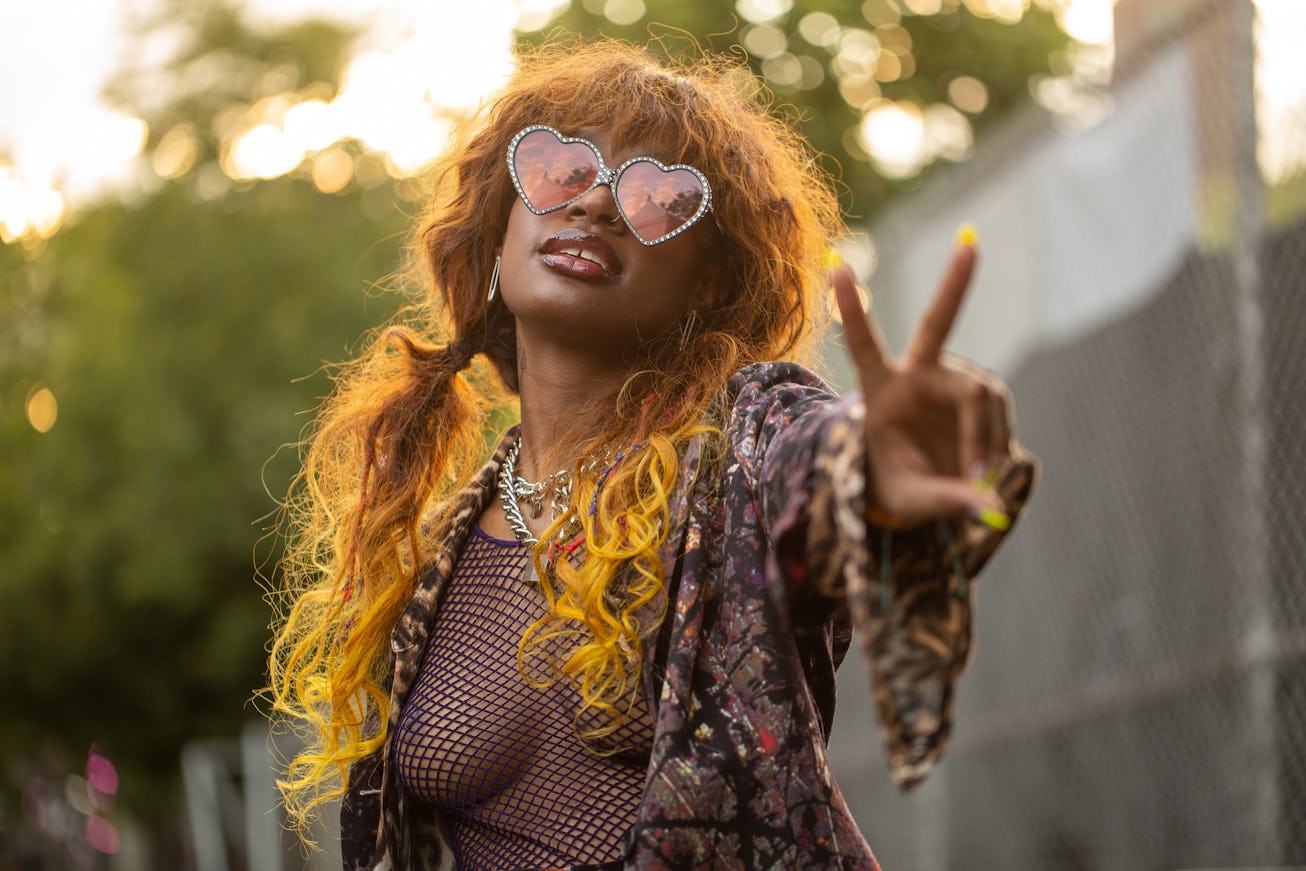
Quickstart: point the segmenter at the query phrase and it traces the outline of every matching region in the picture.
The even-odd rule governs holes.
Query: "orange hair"
[[[732,372],[749,363],[786,357],[803,359],[826,312],[826,250],[843,229],[835,196],[804,140],[761,101],[758,84],[738,59],[708,58],[675,67],[627,44],[604,41],[529,49],[498,96],[457,130],[436,169],[434,194],[414,233],[414,258],[428,274],[424,297],[382,330],[367,352],[344,367],[306,442],[305,460],[284,512],[291,544],[270,662],[270,695],[276,710],[307,725],[308,748],[292,761],[283,788],[291,814],[302,823],[316,804],[343,791],[346,768],[382,745],[388,711],[388,644],[390,633],[421,572],[425,535],[440,535],[440,504],[454,486],[479,468],[487,437],[487,410],[506,407],[508,397],[482,372],[460,373],[460,352],[484,355],[509,393],[517,391],[515,323],[500,301],[487,304],[485,291],[515,193],[506,168],[506,144],[519,129],[543,123],[568,133],[586,127],[606,130],[617,149],[630,142],[670,163],[692,164],[709,178],[714,198],[702,232],[714,234],[705,280],[723,304],[700,314],[702,324],[686,350],[654,344],[642,366],[594,420],[605,427],[588,438],[573,461],[578,483],[569,514],[582,521],[587,544],[579,566],[562,559],[553,563],[548,615],[527,632],[520,651],[523,671],[545,681],[565,677],[579,688],[582,710],[610,715],[610,726],[584,730],[592,738],[613,731],[635,690],[647,635],[661,621],[665,586],[658,550],[665,538],[668,502],[684,444],[694,434],[720,432],[706,413]],[[540,671],[532,667],[540,640],[561,634],[581,642],[567,660]],[[581,474],[589,458],[631,453],[601,485]]]

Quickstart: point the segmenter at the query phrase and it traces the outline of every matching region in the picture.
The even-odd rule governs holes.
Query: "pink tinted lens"
[[[518,143],[513,156],[514,168],[524,196],[535,209],[544,211],[555,208],[580,195],[590,188],[598,174],[599,164],[597,156],[586,143],[563,143],[550,130],[535,130],[523,137]]]
[[[617,184],[616,196],[633,231],[644,241],[653,241],[673,232],[698,216],[704,200],[704,186],[696,174],[684,168],[664,170],[653,162],[642,160],[630,165],[623,171]]]

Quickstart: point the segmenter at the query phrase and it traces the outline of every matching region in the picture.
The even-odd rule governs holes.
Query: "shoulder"
[[[814,372],[796,363],[785,361],[753,363],[736,371],[728,381],[724,398],[723,416],[731,422],[726,425],[733,427],[750,420],[755,424],[762,419],[778,417],[789,419],[803,414],[817,406],[824,406],[838,399],[838,395],[828,383]]]
[[[819,390],[833,396],[834,392],[828,383],[813,371],[797,363],[786,361],[768,361],[749,364],[736,371],[729,380],[727,388],[732,395],[754,394],[771,390],[789,387]]]
[[[422,562],[425,566],[438,568],[443,561],[449,570],[468,533],[485,508],[495,489],[499,470],[508,451],[517,440],[520,426],[513,425],[503,433],[489,458],[464,481],[462,485],[442,499],[434,500],[426,506],[419,522],[419,533],[422,550]]]

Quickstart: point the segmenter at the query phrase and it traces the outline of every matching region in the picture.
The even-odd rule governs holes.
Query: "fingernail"
[[[965,222],[959,228],[956,234],[955,241],[957,245],[967,247],[972,247],[976,244],[977,238],[977,234],[975,226],[970,222]]]
[[[997,462],[986,463],[976,460],[969,468],[969,477],[973,488],[981,492],[993,489],[996,485],[999,476]]]
[[[976,516],[979,521],[989,527],[998,531],[1007,531],[1011,525],[1011,518],[1005,513],[992,508],[986,508],[979,509]]]
[[[825,253],[824,262],[827,269],[832,269],[842,264],[843,260],[838,251],[834,248],[830,246]]]

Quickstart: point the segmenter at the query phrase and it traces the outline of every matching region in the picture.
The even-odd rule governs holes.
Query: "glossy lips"
[[[537,126],[525,129],[514,138],[509,150],[509,164],[514,184],[524,203],[536,214],[545,214],[569,204],[599,184],[610,184],[621,216],[638,240],[646,245],[658,244],[682,232],[698,220],[710,205],[710,190],[704,177],[692,167],[679,165],[668,167],[649,157],[634,158],[615,170],[608,169],[596,148],[586,140],[565,138],[552,128]]]
[[[586,279],[608,279],[616,277],[621,272],[621,263],[613,247],[602,237],[577,228],[570,228],[550,237],[541,244],[539,250],[546,265],[557,271],[574,277]]]

